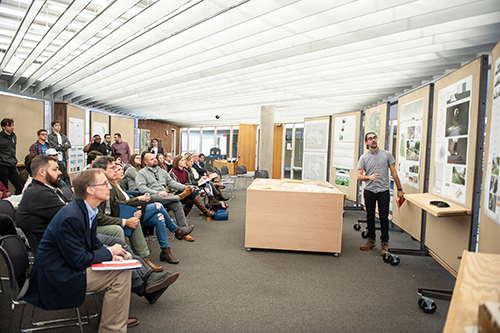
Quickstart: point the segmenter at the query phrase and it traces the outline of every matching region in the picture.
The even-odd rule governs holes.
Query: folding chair
[[[77,318],[71,318],[59,319],[41,322],[33,322],[35,307],[33,309],[31,321],[34,327],[25,329],[21,328],[26,302],[22,300],[28,289],[30,281],[29,276],[29,262],[27,250],[23,242],[19,236],[15,235],[7,235],[0,237],[0,252],[4,259],[7,266],[12,294],[11,299],[13,312],[16,305],[22,305],[22,310],[18,329],[22,332],[31,332],[48,329],[73,326],[79,326],[81,332],[83,333],[83,324],[88,324],[88,322],[83,322],[82,319],[89,319],[87,316],[82,317],[78,308],[75,307]],[[93,295],[95,304],[97,310],[97,302],[94,293],[87,293],[87,295]],[[74,323],[60,324],[66,321],[77,321],[79,322]],[[89,317],[92,318],[97,317],[97,313]]]

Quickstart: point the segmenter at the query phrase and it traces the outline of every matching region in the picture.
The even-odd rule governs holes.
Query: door
[[[255,171],[256,145],[256,141],[257,125],[239,124],[238,141],[238,165],[243,165],[247,167],[247,171]]]

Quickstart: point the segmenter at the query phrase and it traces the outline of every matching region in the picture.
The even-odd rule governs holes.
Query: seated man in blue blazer
[[[38,307],[48,310],[54,310],[79,307],[84,303],[86,291],[106,291],[104,298],[99,332],[126,332],[130,302],[131,278],[131,270],[99,271],[92,271],[91,265],[105,261],[122,261],[127,252],[118,244],[107,248],[97,239],[96,232],[97,224],[94,220],[97,214],[97,206],[103,201],[108,199],[111,186],[101,170],[93,169],[80,172],[74,180],[75,199],[65,206],[56,214],[44,233],[39,246],[30,278],[30,287],[24,300]]]

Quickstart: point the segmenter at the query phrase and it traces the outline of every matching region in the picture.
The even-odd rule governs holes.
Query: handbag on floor
[[[213,217],[211,218],[214,220],[228,220],[228,212],[224,209],[219,208],[216,212],[215,212]]]

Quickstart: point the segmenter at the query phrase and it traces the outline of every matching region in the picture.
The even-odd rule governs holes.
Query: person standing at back
[[[59,169],[62,174],[61,178],[66,184],[70,185],[70,178],[67,172],[67,163],[68,157],[67,150],[71,148],[71,144],[66,135],[60,133],[61,127],[59,120],[56,120],[51,123],[52,128],[52,132],[48,135],[48,140],[52,148],[56,150],[58,154],[58,163]]]
[[[8,182],[11,182],[15,189],[15,194],[17,195],[22,193],[22,187],[19,181],[19,173],[17,169],[16,147],[17,143],[17,138],[14,132],[14,120],[11,118],[4,118],[1,122],[2,131],[0,133],[0,180],[7,189],[8,187]]]
[[[111,138],[110,134],[105,134],[104,136],[104,140],[103,144],[105,145],[107,154],[105,155],[110,156],[113,154],[111,142]]]
[[[117,152],[121,154],[121,158],[123,163],[126,164],[128,163],[128,160],[130,156],[131,155],[129,146],[127,142],[123,141],[122,142],[121,134],[119,133],[115,133],[114,135],[115,143],[112,144],[113,154],[117,153]]]
[[[368,132],[365,136],[365,143],[368,151],[360,157],[357,168],[358,172],[357,179],[360,181],[365,181],[364,195],[366,211],[368,231],[368,239],[367,243],[361,246],[360,250],[366,251],[376,248],[375,239],[375,210],[377,202],[379,212],[381,235],[381,253],[382,257],[388,250],[389,230],[389,223],[388,219],[390,196],[389,189],[390,183],[388,173],[389,169],[397,187],[397,194],[401,199],[404,195],[400,181],[395,168],[395,159],[389,152],[379,148],[377,135],[373,132]]]
[[[30,146],[29,151],[31,153],[35,153],[38,155],[46,155],[46,153],[47,149],[51,148],[51,144],[47,141],[48,137],[48,133],[45,129],[41,129],[37,131],[37,135],[38,139],[35,143]]]
[[[154,138],[152,140],[152,146],[148,149],[150,153],[154,154],[156,156],[159,154],[164,154],[164,150],[162,146],[159,145],[158,139]]]

